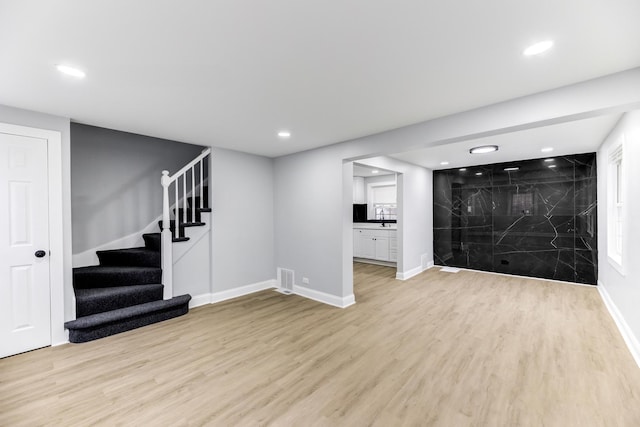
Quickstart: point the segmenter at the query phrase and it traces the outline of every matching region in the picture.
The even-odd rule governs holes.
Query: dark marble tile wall
[[[434,171],[434,256],[436,265],[461,267],[487,271],[591,284],[597,282],[596,160],[595,153],[469,167],[464,170],[455,169]],[[518,171],[504,171],[511,167],[519,167]]]

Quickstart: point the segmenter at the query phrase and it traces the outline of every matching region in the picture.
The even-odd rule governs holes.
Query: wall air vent
[[[293,293],[294,279],[294,271],[292,270],[282,268],[278,268],[277,275],[279,286],[277,291],[284,294],[289,295]]]

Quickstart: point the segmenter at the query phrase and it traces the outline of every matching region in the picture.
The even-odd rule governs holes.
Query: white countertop
[[[353,228],[356,229],[364,229],[387,230],[396,230],[397,228],[397,224],[395,223],[386,223],[384,228],[381,223],[353,223]]]

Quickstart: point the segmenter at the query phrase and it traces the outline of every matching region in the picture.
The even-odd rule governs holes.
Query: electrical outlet
[[[302,278],[302,283],[308,285],[309,283],[309,279],[305,277]]]

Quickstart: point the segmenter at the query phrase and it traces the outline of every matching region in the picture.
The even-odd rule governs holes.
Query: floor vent
[[[276,290],[279,292],[288,295],[293,293],[294,277],[294,271],[288,269],[278,268],[278,276],[279,288]]]
[[[451,267],[443,267],[439,270],[442,272],[454,273],[458,273],[460,270],[459,268]]]

